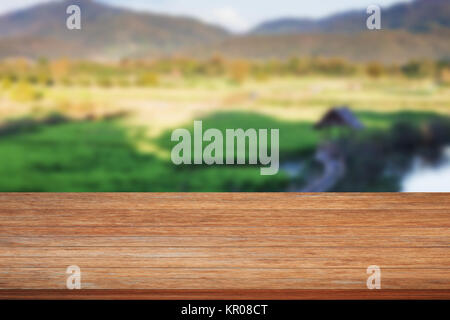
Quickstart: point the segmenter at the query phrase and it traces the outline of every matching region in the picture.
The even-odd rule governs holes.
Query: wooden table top
[[[0,193],[0,298],[123,299],[373,299],[391,298],[406,299],[450,298],[450,194],[370,194],[228,193],[111,193],[79,194]],[[81,269],[81,290],[68,290],[66,268],[73,264]],[[381,290],[368,290],[367,285],[367,268],[373,264],[381,268]]]

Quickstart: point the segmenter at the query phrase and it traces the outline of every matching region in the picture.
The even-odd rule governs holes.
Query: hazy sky
[[[204,21],[210,22],[224,26],[234,31],[244,31],[263,21],[285,16],[292,17],[320,17],[337,12],[350,9],[361,9],[366,7],[371,4],[378,4],[382,6],[388,6],[394,3],[407,2],[410,0],[97,0],[102,2],[135,9],[174,14],[177,15],[187,15],[197,17]],[[40,3],[52,1],[50,0],[2,0],[0,3],[0,13],[2,13]]]

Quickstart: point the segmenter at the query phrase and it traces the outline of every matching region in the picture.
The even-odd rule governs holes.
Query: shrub
[[[146,86],[150,87],[157,86],[159,83],[159,78],[157,74],[152,72],[147,72],[138,77],[136,84],[139,86]]]

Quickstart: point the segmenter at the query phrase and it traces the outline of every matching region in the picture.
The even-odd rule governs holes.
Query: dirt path
[[[336,146],[332,144],[321,146],[317,151],[316,156],[316,160],[323,164],[324,172],[322,176],[314,180],[308,185],[304,188],[299,191],[301,192],[325,192],[330,190],[338,181],[345,173],[345,163],[342,157],[337,150]]]

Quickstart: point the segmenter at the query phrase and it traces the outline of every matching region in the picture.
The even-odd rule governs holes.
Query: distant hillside
[[[294,56],[312,56],[339,57],[354,61],[366,61],[403,62],[415,59],[450,59],[450,0],[417,0],[410,3],[398,4],[382,10],[382,31],[369,31],[366,27],[367,12],[363,11],[348,11],[319,20],[289,18],[272,21],[261,24],[247,35],[242,37],[227,39],[214,50],[230,56],[254,58],[258,59],[279,58],[288,58]]]
[[[207,57],[217,53],[230,57],[263,59],[278,58],[289,58],[295,56],[313,56],[340,57],[355,61],[377,60],[387,62],[402,62],[417,58],[450,59],[450,0],[417,0],[412,3],[395,5],[383,11],[382,20],[383,31],[370,31],[365,28],[367,13],[359,11],[351,11],[318,20],[298,19],[283,19],[263,24],[247,35],[233,36],[224,29],[203,23],[191,18],[145,13],[111,7],[91,0],[68,0],[44,4],[9,14],[0,17],[0,58],[15,56],[40,57],[61,57],[110,59],[126,57],[153,57],[178,54],[199,57]],[[76,2],[82,9],[82,31],[67,30],[65,26],[67,6]]]
[[[382,10],[382,28],[390,30],[407,30],[413,32],[429,32],[439,28],[450,28],[450,0],[417,0],[411,3],[398,4]],[[254,34],[287,34],[310,33],[338,33],[361,32],[366,28],[366,23],[367,15],[365,11],[351,11],[338,14],[318,20],[295,18],[284,18],[266,22],[256,27],[251,33]]]
[[[238,58],[263,59],[287,58],[304,56],[337,57],[353,61],[379,61],[387,63],[401,63],[416,59],[450,59],[450,28],[430,33],[420,33],[416,34],[401,30],[397,31],[368,31],[357,33],[351,33],[333,34],[329,33],[319,34],[264,35],[248,35],[229,39],[214,47],[210,52],[219,52],[225,56]]]
[[[19,11],[0,17],[0,57],[15,55],[24,55],[34,57],[44,56],[51,57],[63,55],[75,57],[106,57],[110,58],[127,56],[172,53],[187,47],[210,44],[224,39],[228,36],[228,32],[218,27],[205,24],[190,18],[144,13],[110,7],[91,0],[69,0],[45,4]],[[82,9],[82,31],[72,31],[65,28],[66,12],[67,5],[77,3]]]

